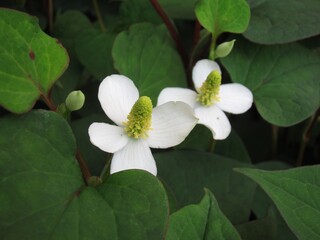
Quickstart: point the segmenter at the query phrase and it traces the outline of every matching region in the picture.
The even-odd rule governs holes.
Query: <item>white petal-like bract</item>
[[[220,72],[221,72],[221,70],[218,64],[214,61],[206,59],[202,59],[197,62],[193,68],[192,73],[192,77],[195,88],[198,92],[198,90],[202,85],[212,71],[217,70]]]
[[[129,139],[128,144],[122,149],[114,154],[111,164],[110,169],[111,174],[121,171],[131,169],[139,169],[147,171],[156,176],[157,174],[157,170],[155,161],[153,157],[150,149],[147,142],[143,139]]]
[[[216,103],[216,107],[217,106],[224,111],[229,113],[238,114],[246,112],[252,105],[253,100],[253,96],[250,90],[246,87],[241,84],[236,83],[233,83],[229,84],[224,84],[220,86],[220,90],[219,95],[220,101]]]
[[[128,78],[122,75],[110,75],[104,79],[101,83],[99,87],[98,97],[102,107],[107,116],[118,125],[122,125],[127,119],[127,117],[132,107],[139,97],[139,93],[136,87],[132,81]]]
[[[231,126],[229,121],[227,117],[224,112],[214,105],[207,107],[200,106],[196,108],[195,109],[195,114],[199,119],[199,124],[203,124],[204,125],[210,129],[213,135],[213,138],[217,140],[222,140],[226,138],[227,138],[231,131]]]
[[[104,123],[92,123],[89,128],[89,135],[91,143],[96,146],[102,150],[106,152],[113,153],[120,150],[121,149],[128,143],[129,139],[122,127],[117,126]]]
[[[197,124],[198,120],[194,115],[193,109],[185,103],[181,102],[168,102],[157,107],[153,109],[151,129],[148,133],[149,137],[146,139],[150,147],[155,148],[168,148],[180,144],[184,140],[194,127]]]
[[[187,104],[191,107],[193,108],[195,106],[197,94],[195,91],[189,89],[183,88],[173,87],[169,87],[171,88],[164,88],[160,93],[158,99],[157,106],[158,106],[171,101],[179,101],[183,102]]]

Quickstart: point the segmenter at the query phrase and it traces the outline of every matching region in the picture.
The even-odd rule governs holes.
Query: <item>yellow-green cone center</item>
[[[199,95],[198,93],[197,99],[200,104],[204,106],[209,106],[213,104],[218,101],[219,101],[219,94],[221,82],[221,73],[218,71],[212,71],[208,76],[206,80],[200,88],[199,91]]]
[[[140,138],[144,138],[148,137],[148,136],[147,132],[150,130],[151,126],[152,110],[153,108],[152,103],[150,98],[146,96],[141,96],[136,102],[133,106],[127,118],[129,120],[128,121],[124,123],[125,128],[125,132],[126,132],[128,136],[136,139]]]

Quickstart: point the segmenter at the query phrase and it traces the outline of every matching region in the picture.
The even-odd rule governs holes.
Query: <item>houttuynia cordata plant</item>
[[[320,0],[130,0],[1,0],[0,5],[0,239],[7,240],[79,239],[118,240],[316,240],[320,237]]]

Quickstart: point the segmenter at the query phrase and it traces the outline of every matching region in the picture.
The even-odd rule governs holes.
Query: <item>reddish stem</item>
[[[170,33],[171,36],[175,43],[177,49],[181,57],[184,64],[185,68],[187,68],[187,62],[188,64],[187,56],[182,46],[182,43],[180,38],[174,26],[169,18],[160,5],[157,0],[150,0],[150,1],[154,8],[162,19],[167,28]]]
[[[42,98],[45,103],[49,108],[51,111],[56,111],[56,107],[57,108],[53,102],[49,97],[45,95],[41,95]]]
[[[87,182],[90,177],[92,176],[89,169],[80,152],[79,151],[78,149],[76,153],[76,158],[78,162],[84,178],[86,182]]]
[[[196,19],[194,28],[194,32],[193,45],[193,49],[194,49],[198,42],[200,38],[200,34],[201,26],[198,20]]]

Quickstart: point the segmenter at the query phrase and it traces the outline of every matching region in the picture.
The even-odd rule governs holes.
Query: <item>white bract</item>
[[[197,91],[183,88],[167,88],[163,89],[158,98],[158,106],[171,101],[181,101],[186,103],[194,109],[195,115],[199,120],[198,124],[203,124],[211,130],[214,139],[221,140],[226,138],[230,134],[231,126],[227,117],[223,111],[235,114],[245,113],[251,107],[253,100],[253,96],[250,90],[244,86],[238,83],[224,84],[221,85],[221,71],[219,65],[213,61],[204,59],[197,62],[193,69],[192,76],[194,85]]]
[[[100,85],[98,94],[98,98],[105,113],[118,126],[105,123],[94,123],[89,126],[89,134],[91,143],[106,152],[114,153],[111,164],[111,174],[124,170],[131,169],[140,169],[145,170],[155,175],[157,174],[156,164],[151,152],[150,148],[168,148],[177,145],[183,141],[197,123],[198,119],[194,116],[192,108],[183,102],[170,102],[157,107],[153,109],[150,98],[145,96],[139,97],[139,93],[133,82],[127,77],[120,75],[112,75],[105,78]]]

